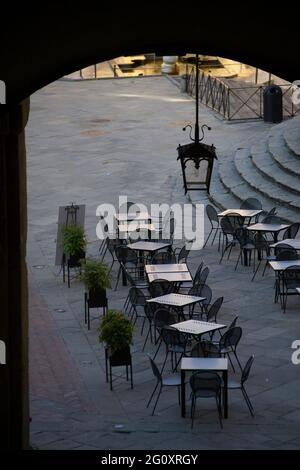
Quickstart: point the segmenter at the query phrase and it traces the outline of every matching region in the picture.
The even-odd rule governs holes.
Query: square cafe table
[[[148,278],[149,282],[159,279],[167,280],[168,281],[178,283],[184,282],[188,282],[192,281],[192,277],[189,271],[186,272],[164,272],[148,274]]]
[[[214,323],[215,322],[208,322],[190,319],[182,322],[170,325],[171,326],[181,332],[184,333],[192,335],[200,336],[203,334],[213,331],[221,329],[226,328],[226,325]]]
[[[252,218],[257,216],[263,212],[262,210],[246,209],[228,209],[220,213],[218,213],[218,217],[223,217],[230,214],[237,214],[244,219],[249,218],[249,222],[250,222]]]
[[[206,299],[206,297],[202,297],[183,294],[172,293],[168,294],[149,299],[146,300],[150,303],[155,303],[168,306],[171,306],[178,309],[178,316],[184,318],[183,309],[185,306],[189,306],[202,301]]]
[[[276,248],[277,245],[283,243],[288,245],[292,247],[297,250],[300,250],[300,239],[285,239],[283,240],[278,242],[270,245],[270,248]]]
[[[147,274],[157,273],[176,272],[188,272],[189,270],[186,264],[185,263],[179,264],[174,264],[176,263],[172,264],[160,264],[150,265],[150,264],[145,266],[145,270]]]
[[[144,221],[151,222],[151,215],[147,212],[143,212],[129,213],[126,212],[122,213],[117,213],[116,212],[115,217],[118,222],[126,222],[135,220],[136,221]]]
[[[274,237],[275,244],[278,240],[278,233],[283,230],[287,229],[293,224],[273,224],[257,223],[247,227],[247,230],[252,231],[267,233],[273,233]]]
[[[194,372],[199,371],[204,372],[222,372],[223,380],[223,396],[224,418],[228,418],[228,358],[212,358],[190,357],[185,357],[181,359],[181,416],[185,418],[186,410],[185,385],[185,372]]]
[[[269,261],[269,264],[271,267],[275,272],[282,271],[292,266],[300,266],[300,260],[285,260],[287,261],[281,260],[283,261]]]
[[[140,276],[143,277],[144,271],[142,264],[143,253],[148,252],[153,253],[161,249],[167,248],[171,246],[171,243],[165,243],[146,241],[138,241],[126,245],[127,247],[128,248],[138,252],[139,256],[139,260],[142,267],[140,269]]]

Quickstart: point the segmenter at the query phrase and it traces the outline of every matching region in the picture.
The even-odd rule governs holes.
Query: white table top
[[[131,249],[141,251],[146,251],[153,252],[163,248],[169,247],[172,243],[164,243],[145,241],[139,241],[126,245],[126,246]]]
[[[146,230],[155,231],[156,229],[153,224],[140,222],[132,221],[133,222],[125,223],[123,224],[118,226],[118,230],[121,232],[133,232],[137,230]]]
[[[262,210],[257,210],[251,209],[247,210],[243,209],[228,209],[220,213],[218,213],[218,217],[222,217],[232,213],[240,215],[242,217],[253,217],[263,212]]]
[[[224,328],[226,327],[226,325],[196,320],[189,320],[178,323],[170,325],[175,328],[179,331],[185,333],[193,334],[195,335],[199,335],[212,331]]]
[[[160,264],[150,265],[150,264],[145,266],[145,270],[147,274],[154,273],[175,272],[188,272],[189,270],[186,264],[184,263],[182,264]]]
[[[134,220],[149,220],[151,219],[151,215],[147,212],[141,212],[137,213],[133,212],[134,213],[129,213],[123,212],[125,213],[117,213],[115,214],[115,218],[120,222],[124,222]]]
[[[180,366],[181,370],[189,371],[187,370],[193,371],[197,370],[206,371],[212,370],[213,371],[228,371],[228,358],[213,358],[191,357],[183,357]]]
[[[275,248],[278,245],[283,243],[288,245],[296,249],[296,250],[300,250],[300,239],[285,239],[283,240],[278,242],[270,245],[271,248]]]
[[[285,229],[289,228],[292,225],[290,224],[272,224],[258,223],[248,226],[247,225],[247,230],[255,231],[272,232],[278,232]]]
[[[147,299],[147,302],[152,303],[150,302],[166,305],[181,307],[199,302],[200,302],[206,299],[206,297],[201,297],[182,294],[170,293],[172,294],[168,294],[150,299]]]
[[[149,282],[151,282],[158,279],[167,280],[171,282],[183,282],[192,281],[191,273],[187,272],[165,272],[163,273],[156,273],[148,274],[148,278]]]
[[[274,271],[282,271],[291,266],[300,266],[300,260],[289,260],[287,261],[269,261],[269,265],[271,266]]]

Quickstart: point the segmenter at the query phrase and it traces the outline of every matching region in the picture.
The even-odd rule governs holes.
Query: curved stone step
[[[300,158],[300,117],[294,117],[291,122],[284,130],[283,135],[287,146],[296,156]]]
[[[268,149],[268,141],[262,141],[251,146],[251,150],[252,162],[256,169],[263,177],[272,182],[275,186],[279,186],[288,196],[290,191],[299,196],[300,196],[300,181],[298,176],[295,176],[283,170],[272,157]],[[284,148],[283,151],[284,154]]]
[[[240,176],[232,160],[230,161],[225,158],[219,168],[219,175],[221,184],[239,201],[239,204],[247,198],[252,197],[258,198],[261,202],[264,210],[266,212],[276,205],[278,215],[283,219],[289,222],[294,222],[300,219],[299,212],[292,209],[293,208],[282,207],[260,193],[256,191],[244,180]],[[213,197],[218,199],[215,194]],[[249,154],[249,150],[247,150],[248,156]]]
[[[217,206],[220,210],[224,210],[230,208],[236,208],[240,206],[241,200],[232,194],[229,189],[224,186],[220,178],[219,169],[216,172],[216,177],[212,179],[211,183],[210,192],[209,198],[215,206]]]
[[[273,205],[282,205],[294,210],[300,218],[300,196],[297,195],[290,192],[286,192],[278,186],[273,184],[270,180],[268,180],[257,170],[253,164],[251,155],[249,149],[238,149],[234,158],[234,163],[238,172],[243,180],[249,184],[255,192],[262,194],[273,202]]]
[[[283,136],[283,131],[275,129],[270,132],[268,139],[268,149],[272,157],[281,168],[288,173],[299,178],[300,178],[300,163],[299,158],[287,147],[286,142]],[[300,186],[300,179],[298,181],[298,186]]]

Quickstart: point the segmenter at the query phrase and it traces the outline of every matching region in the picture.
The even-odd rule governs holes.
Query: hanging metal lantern
[[[201,126],[202,136],[200,140],[199,135],[199,90],[198,86],[199,80],[199,71],[198,67],[199,63],[199,58],[197,53],[196,58],[196,111],[195,134],[194,138],[191,137],[192,126],[188,125],[182,129],[185,131],[188,126],[190,129],[190,138],[193,142],[189,144],[179,145],[177,149],[178,153],[177,160],[180,160],[182,170],[185,193],[189,190],[205,190],[209,193],[214,161],[217,158],[214,145],[209,145],[201,143],[204,138],[204,127],[211,131],[211,128],[205,124]]]

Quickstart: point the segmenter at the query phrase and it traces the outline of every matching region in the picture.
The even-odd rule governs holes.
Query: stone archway
[[[88,65],[121,55],[155,50],[160,55],[176,55],[201,48],[204,53],[229,57],[268,70],[291,81],[297,79],[298,65],[294,59],[293,43],[297,45],[299,33],[290,29],[290,13],[281,13],[280,18],[271,22],[267,14],[261,11],[248,15],[246,24],[243,16],[219,9],[216,16],[215,6],[197,7],[192,12],[188,11],[184,20],[182,9],[171,11],[164,6],[154,13],[130,7],[116,9],[108,8],[98,11],[94,8],[81,10],[68,3],[56,6],[52,4],[36,12],[32,7],[20,8],[17,15],[11,8],[7,13],[5,23],[1,26],[0,40],[6,46],[1,55],[0,77],[6,84],[7,105],[0,105],[0,214],[1,219],[0,252],[1,287],[0,292],[0,339],[5,341],[7,349],[7,365],[0,365],[0,442],[3,449],[28,449],[29,441],[27,330],[27,285],[25,259],[26,252],[26,159],[24,130],[28,118],[30,94],[61,76]],[[287,48],[283,37],[289,37],[291,46]]]

